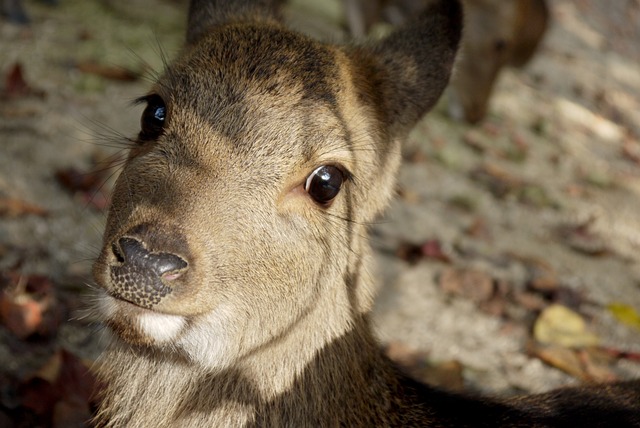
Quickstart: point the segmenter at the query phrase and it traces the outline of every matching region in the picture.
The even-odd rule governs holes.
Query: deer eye
[[[147,105],[141,116],[141,130],[138,138],[143,141],[155,140],[163,133],[166,116],[166,107],[164,102],[160,96],[156,95],[151,95],[145,98]]]
[[[345,179],[344,173],[336,166],[327,165],[325,166],[321,166],[314,170],[307,179],[304,187],[307,192],[313,199],[317,203],[324,206],[328,206],[331,202],[338,194]]]

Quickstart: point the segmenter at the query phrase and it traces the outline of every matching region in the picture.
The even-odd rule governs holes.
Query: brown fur
[[[463,0],[465,7],[465,28],[460,57],[456,65],[450,88],[450,111],[453,117],[465,120],[470,123],[477,123],[486,116],[493,88],[503,68],[507,66],[523,67],[531,60],[545,34],[550,18],[546,0]],[[383,20],[395,25],[400,25],[409,17],[414,16],[434,1],[432,0],[344,0],[348,24],[352,34],[359,37],[363,36],[376,21]]]
[[[367,321],[375,289],[369,273],[370,251],[366,238],[368,225],[391,198],[400,158],[400,141],[420,117],[435,103],[448,81],[461,30],[461,11],[457,1],[445,0],[433,5],[418,20],[376,44],[344,47],[322,44],[281,27],[269,2],[192,1],[186,48],[149,92],[140,135],[117,182],[104,236],[104,248],[94,266],[94,277],[102,290],[97,309],[114,334],[97,370],[104,387],[97,393],[101,401],[94,424],[113,427],[309,426],[545,426],[558,415],[555,406],[562,398],[541,398],[509,404],[455,396],[426,387],[401,375],[381,354]],[[332,203],[317,204],[305,189],[306,178],[321,165],[332,165],[344,171],[345,181]],[[639,389],[632,386],[615,408],[602,393],[588,412],[601,404],[616,417],[638,422],[637,415],[628,415]],[[157,110],[163,99],[166,111]]]

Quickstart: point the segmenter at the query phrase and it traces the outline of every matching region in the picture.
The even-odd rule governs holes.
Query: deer
[[[460,49],[461,53],[452,78],[449,90],[449,113],[452,118],[472,124],[477,124],[486,118],[489,109],[491,96],[502,71],[508,67],[522,69],[532,60],[544,38],[550,22],[550,12],[545,0],[464,0],[465,14],[465,32]],[[393,25],[401,25],[408,17],[413,16],[429,5],[432,0],[344,0],[348,31],[355,37],[364,37],[376,22],[383,21]]]
[[[383,353],[371,328],[370,314],[375,294],[371,249],[367,240],[367,227],[392,199],[403,138],[439,98],[448,83],[457,52],[463,23],[462,7],[457,0],[440,0],[381,41],[340,45],[320,42],[286,28],[276,2],[267,0],[191,0],[185,46],[139,102],[144,105],[139,132],[114,187],[100,253],[92,268],[98,291],[93,308],[108,329],[108,343],[95,368],[98,380],[95,427],[412,426],[434,427],[567,426],[640,426],[640,389],[637,382],[577,388],[512,399],[489,398],[452,394],[407,378]]]

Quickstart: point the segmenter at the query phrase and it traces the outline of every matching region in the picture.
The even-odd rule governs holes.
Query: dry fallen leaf
[[[557,229],[557,233],[562,242],[570,248],[580,253],[591,256],[602,256],[608,254],[610,251],[605,241],[600,235],[593,231],[593,224],[596,219],[590,218],[583,222],[578,224],[570,224],[560,225]]]
[[[0,216],[11,217],[19,217],[19,216],[31,214],[39,216],[44,216],[48,215],[48,211],[38,205],[32,204],[16,198],[6,198],[0,197]]]
[[[44,310],[41,304],[27,296],[21,296],[15,297],[4,294],[0,299],[0,316],[3,325],[16,336],[21,339],[24,339],[36,332],[42,323]]]
[[[570,348],[576,348],[594,346],[599,343],[599,338],[594,334],[588,331],[586,323],[582,317],[577,313],[562,305],[554,304],[545,309],[540,315],[536,321],[534,327],[534,336],[537,341],[543,344],[552,344]]]
[[[418,149],[413,149],[411,150],[407,150],[407,152],[403,152],[403,158],[406,162],[411,163],[423,163],[428,162],[429,158],[426,153],[422,150]]]
[[[547,364],[583,381],[590,382],[608,382],[617,380],[615,373],[608,367],[607,362],[601,359],[597,348],[590,348],[578,350],[571,349],[558,345],[548,345],[536,344],[530,350],[532,354]]]
[[[55,352],[36,372],[32,377],[35,378],[39,378],[53,384],[59,376],[61,371],[63,362],[61,352]]]
[[[427,259],[439,261],[445,263],[451,263],[451,258],[444,249],[440,241],[436,240],[428,240],[421,244],[403,243],[398,246],[395,252],[396,256],[407,262],[412,264],[417,262],[422,259]]]
[[[15,63],[10,69],[7,73],[5,77],[5,83],[4,92],[6,96],[11,97],[17,97],[25,95],[29,93],[29,86],[24,78],[24,75],[22,65],[19,63]]]
[[[526,159],[529,153],[529,145],[526,140],[525,137],[518,133],[514,133],[511,137],[511,141],[513,144],[507,152],[507,158],[516,161],[522,161]]]
[[[90,401],[96,382],[87,365],[72,353],[63,349],[57,351],[39,370],[20,384],[17,392],[20,407],[29,410],[37,415],[39,426],[61,427],[84,426],[91,416],[91,410]]]
[[[24,97],[32,95],[42,97],[45,95],[44,91],[36,89],[29,85],[25,79],[22,64],[16,62],[11,66],[4,79],[4,87],[2,92],[0,95],[10,99]]]
[[[140,74],[124,67],[104,65],[93,61],[82,61],[77,63],[76,64],[76,68],[85,73],[97,75],[106,79],[129,82],[138,80],[140,78]]]
[[[421,246],[422,253],[425,258],[440,261],[446,263],[450,263],[451,259],[444,249],[441,242],[434,239],[425,241]]]
[[[549,195],[545,187],[535,183],[530,183],[506,170],[495,165],[488,164],[484,164],[471,171],[470,174],[471,179],[486,187],[489,192],[499,199],[503,199],[510,196],[523,204],[540,208],[558,208],[559,204]]]
[[[82,360],[73,354],[65,350],[62,350],[62,366],[56,384],[61,396],[68,400],[79,400],[87,404],[91,398],[94,387],[96,381],[88,366],[88,363]]]
[[[622,149],[622,156],[627,159],[636,164],[640,164],[640,148],[634,140],[630,138],[626,138],[623,144]]]
[[[480,216],[476,216],[472,221],[472,222],[464,231],[467,236],[478,239],[490,239],[491,236],[487,222],[485,218]]]
[[[586,299],[582,291],[574,289],[562,284],[560,279],[555,269],[547,262],[538,258],[511,253],[510,256],[515,258],[523,264],[527,270],[528,276],[526,284],[526,290],[536,295],[547,303],[558,303],[571,308],[578,308]],[[530,299],[529,303],[534,303]]]
[[[547,364],[560,370],[572,376],[580,379],[584,379],[584,372],[581,367],[580,359],[573,350],[559,345],[542,345],[538,344],[532,348],[531,353],[538,358]]]
[[[589,380],[596,382],[612,382],[618,380],[618,376],[609,368],[605,361],[600,356],[597,348],[589,348],[576,351],[580,359],[584,371]]]
[[[525,309],[529,311],[541,311],[547,306],[547,302],[543,298],[537,294],[525,291],[518,291],[513,294],[513,298],[515,302]]]
[[[420,195],[416,192],[406,188],[401,187],[397,187],[397,194],[399,198],[406,202],[410,204],[415,204],[420,202]]]
[[[496,166],[488,164],[484,164],[477,168],[470,173],[471,178],[483,185],[497,198],[501,199],[522,189],[525,184],[522,179],[513,175],[505,170]]]
[[[462,142],[472,149],[474,151],[478,153],[482,153],[486,152],[489,148],[483,141],[481,134],[476,130],[470,130],[464,134],[462,138]]]
[[[487,135],[492,138],[499,137],[503,132],[503,130],[500,124],[493,122],[489,119],[487,119],[482,123],[481,127],[483,132]]]
[[[60,322],[59,311],[51,282],[46,277],[37,275],[25,276],[16,274],[10,276],[11,284],[0,293],[0,322],[18,338],[25,339],[34,334],[49,335],[56,332]]]
[[[477,270],[448,268],[441,273],[439,280],[439,286],[445,293],[465,297],[477,303],[487,302],[493,297],[495,288],[493,278],[487,273]]]
[[[87,192],[97,190],[103,181],[102,173],[83,172],[73,167],[70,167],[66,169],[58,170],[55,175],[59,183],[68,190],[72,192]]]
[[[640,352],[636,352],[632,351],[624,350],[608,347],[600,347],[599,350],[606,355],[611,358],[618,359],[625,359],[639,363],[640,363]]]
[[[395,255],[402,260],[408,263],[413,264],[417,263],[422,257],[422,253],[421,248],[417,245],[409,243],[400,243],[396,249]]]
[[[57,180],[61,185],[72,193],[78,194],[83,202],[99,210],[105,209],[109,204],[109,199],[101,190],[106,178],[106,173],[107,169],[104,168],[96,171],[83,172],[73,167],[58,170],[55,175]]]
[[[549,195],[546,189],[542,186],[538,184],[525,183],[516,193],[517,198],[520,203],[539,208],[557,208],[560,206]]]

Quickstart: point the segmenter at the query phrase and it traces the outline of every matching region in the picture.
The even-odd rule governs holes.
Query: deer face
[[[421,72],[413,55],[397,56],[397,50],[346,49],[324,45],[270,23],[221,24],[201,33],[200,28],[188,38],[192,42],[141,102],[145,103],[138,140],[116,184],[101,255],[94,266],[94,276],[102,289],[99,312],[116,334],[133,345],[176,350],[209,368],[221,369],[264,346],[275,343],[313,315],[320,323],[328,315],[327,329],[347,326],[350,315],[369,310],[371,290],[358,286],[362,268],[364,226],[389,201],[399,160],[399,138],[435,101],[446,84],[458,37],[435,50],[434,65]],[[435,80],[438,87],[419,90],[423,97],[419,102],[401,97],[426,78]]]

